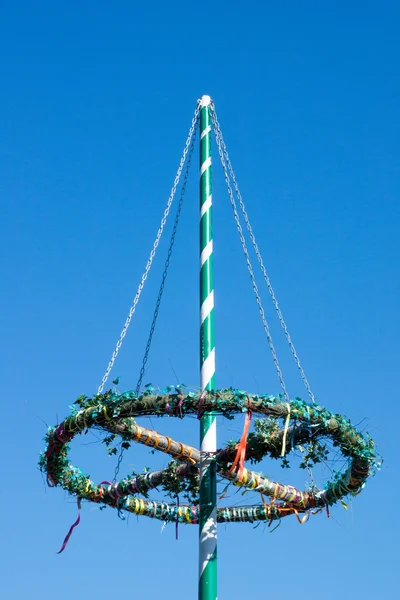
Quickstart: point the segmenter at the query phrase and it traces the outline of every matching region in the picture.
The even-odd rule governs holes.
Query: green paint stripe
[[[215,372],[211,379],[209,384],[206,387],[207,390],[216,390],[216,379]]]
[[[206,189],[203,192],[201,196],[201,205],[212,191],[211,174],[211,167],[209,167],[201,174],[200,179],[201,184],[203,184]]]
[[[204,213],[200,220],[200,253],[204,249],[208,242],[212,240],[212,208]]]
[[[210,412],[204,413],[206,417],[204,421],[201,421],[201,432],[203,436],[204,437],[208,431],[208,430],[215,420],[215,414]]]
[[[211,497],[207,503],[207,501],[203,501],[200,513],[200,519],[199,521],[201,530],[203,529],[206,524],[207,520],[212,516],[213,510],[214,512],[216,502],[211,499]],[[209,474],[208,477],[213,477],[213,474]]]
[[[214,335],[213,318],[214,320],[214,309],[212,309],[209,314],[201,325],[200,332],[200,338],[203,343],[201,347],[201,352],[202,350],[204,360],[202,360],[202,364],[206,359],[214,348],[215,348]]]
[[[210,256],[202,266],[200,270],[200,303],[203,304],[203,303],[213,289],[213,269],[212,260]]]
[[[216,595],[213,595],[213,590],[216,590],[217,584],[217,551],[216,549],[210,558],[209,561],[202,574],[199,581],[199,598],[205,598],[216,599]]]
[[[206,341],[206,346],[208,350],[207,354],[205,356],[206,359],[215,346],[214,337],[214,329],[213,325],[214,309],[212,309],[209,314],[201,325],[200,333],[202,338]]]
[[[201,137],[200,146],[200,153],[203,162],[208,158],[211,156],[211,132],[209,132],[209,133],[202,138]]]
[[[205,436],[208,432],[208,431],[213,424],[216,419],[215,413],[211,412],[206,412],[208,413],[204,413],[204,420],[201,421],[201,429],[202,437],[206,437]],[[212,376],[210,383],[214,382],[215,376],[215,375]]]

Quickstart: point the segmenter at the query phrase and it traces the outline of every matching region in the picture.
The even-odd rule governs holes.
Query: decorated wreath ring
[[[217,508],[217,522],[238,522],[273,521],[294,513],[301,523],[314,513],[339,501],[349,494],[355,495],[359,493],[376,466],[376,459],[373,440],[359,431],[343,416],[334,414],[315,404],[310,405],[297,397],[287,404],[280,396],[260,396],[233,389],[184,393],[182,387],[170,387],[160,393],[148,385],[141,397],[130,391],[119,394],[115,390],[89,398],[82,396],[77,400],[70,416],[55,428],[50,428],[46,437],[47,447],[39,462],[50,486],[60,486],[80,499],[87,500],[167,522],[195,524],[199,521],[198,495],[200,452],[195,448],[138,425],[135,418],[142,416],[173,416],[182,418],[186,415],[201,415],[210,411],[231,419],[238,413],[245,413],[245,424],[243,436],[237,443],[232,442],[215,454],[217,472],[227,483],[260,493],[260,505]],[[166,469],[129,476],[118,482],[103,482],[96,484],[77,467],[70,464],[68,456],[69,444],[75,435],[94,427],[106,431],[111,437],[119,435],[125,448],[133,441],[170,455],[173,459]],[[304,444],[316,441],[322,437],[329,437],[348,461],[347,469],[338,475],[321,490],[315,489],[305,491],[273,481],[244,467],[245,460],[256,463],[267,455],[277,458]],[[191,502],[187,504],[153,501],[148,498],[148,491],[157,487],[172,495],[184,490]],[[253,413],[261,417],[256,423],[256,432],[248,434],[250,421]],[[284,419],[284,427],[279,426],[279,418]],[[266,504],[264,496],[271,498]]]

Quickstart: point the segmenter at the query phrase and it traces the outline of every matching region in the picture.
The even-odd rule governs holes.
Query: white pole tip
[[[201,107],[209,106],[210,105],[212,101],[210,96],[206,95],[203,95],[200,100],[200,103]]]

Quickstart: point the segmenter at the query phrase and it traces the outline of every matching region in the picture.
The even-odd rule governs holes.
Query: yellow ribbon
[[[298,511],[295,508],[294,510],[295,514],[299,523],[302,524],[303,524],[308,521],[309,517],[309,515],[307,512],[303,518],[300,518],[299,515]]]
[[[111,416],[110,418],[107,414],[107,407],[105,406],[103,406],[103,413],[106,420],[109,421],[111,420]]]
[[[186,508],[183,510],[185,510],[184,515],[187,522],[188,523],[190,524],[191,522],[190,513],[190,509],[188,507],[184,507]]]
[[[137,430],[135,435],[134,436],[134,441],[138,441],[140,438],[142,434],[142,429],[138,426],[137,425]]]
[[[149,444],[152,440],[152,432],[148,430],[146,430],[147,436],[148,436],[145,442],[144,441],[144,445],[149,445]]]

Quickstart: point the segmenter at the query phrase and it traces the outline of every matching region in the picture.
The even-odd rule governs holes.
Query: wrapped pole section
[[[203,391],[216,389],[215,372],[214,319],[213,247],[212,226],[212,177],[210,96],[203,96],[200,101],[200,293],[200,349],[201,387]],[[199,600],[217,600],[217,522],[216,499],[216,415],[212,412],[205,412],[201,415],[200,428],[200,505],[199,556]]]

